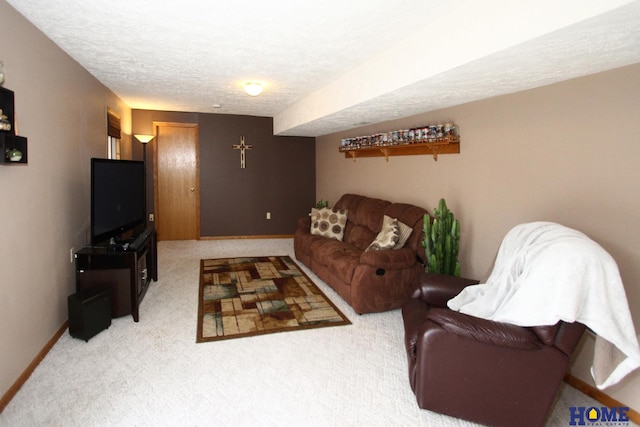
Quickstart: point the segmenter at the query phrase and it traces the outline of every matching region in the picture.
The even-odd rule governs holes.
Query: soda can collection
[[[458,128],[455,124],[449,123],[444,124],[429,125],[416,128],[399,130],[375,134],[373,135],[344,138],[341,141],[340,150],[345,151],[362,148],[415,144],[443,142],[458,142]]]

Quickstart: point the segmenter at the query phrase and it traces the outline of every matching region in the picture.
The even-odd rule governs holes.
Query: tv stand
[[[135,322],[139,322],[139,306],[152,280],[157,281],[157,247],[155,230],[153,224],[145,229],[126,245],[86,246],[75,254],[76,272],[76,290],[81,291],[88,288],[100,287],[111,289],[111,318],[119,317],[131,314]]]

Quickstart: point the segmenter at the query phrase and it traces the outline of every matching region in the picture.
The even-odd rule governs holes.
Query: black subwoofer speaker
[[[68,301],[69,332],[72,337],[82,339],[87,341],[94,336],[111,325],[111,307],[110,290],[102,288],[88,288],[69,296]]]

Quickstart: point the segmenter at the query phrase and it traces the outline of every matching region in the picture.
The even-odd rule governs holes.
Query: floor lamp
[[[144,193],[145,213],[145,217],[147,213],[146,209],[147,201],[146,187],[147,187],[146,183],[147,179],[146,162],[146,146],[154,137],[153,135],[135,134],[134,136],[137,140],[141,142],[143,147],[143,152],[144,174]]]
[[[147,143],[151,141],[154,137],[153,135],[137,134],[133,135],[137,140],[141,142],[143,146],[143,160],[146,164],[146,149]]]

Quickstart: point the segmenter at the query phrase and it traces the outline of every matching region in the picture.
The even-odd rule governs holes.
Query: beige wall
[[[513,225],[536,220],[556,221],[585,232],[613,255],[619,265],[637,330],[640,331],[640,169],[640,64],[628,67],[514,94],[322,137],[317,139],[317,197],[334,202],[344,193],[350,192],[421,205],[431,212],[442,196],[461,222],[461,250],[462,274],[468,277],[482,278],[487,272],[503,236]],[[460,126],[461,154],[440,155],[437,162],[427,155],[403,157],[358,159],[355,163],[339,154],[337,148],[341,138],[452,121]],[[606,393],[640,411],[640,373],[636,372]],[[589,335],[571,372],[591,384],[588,369],[593,339]]]
[[[86,244],[89,224],[90,157],[106,157],[106,107],[110,107],[122,115],[124,153],[130,153],[130,109],[5,2],[0,0],[0,58],[6,67],[4,87],[15,91],[15,104],[20,134],[28,138],[28,166],[0,166],[0,213],[2,228],[0,242],[0,398],[7,391],[44,346],[67,319],[67,296],[75,291],[74,269],[70,259],[70,248],[79,248]]]

